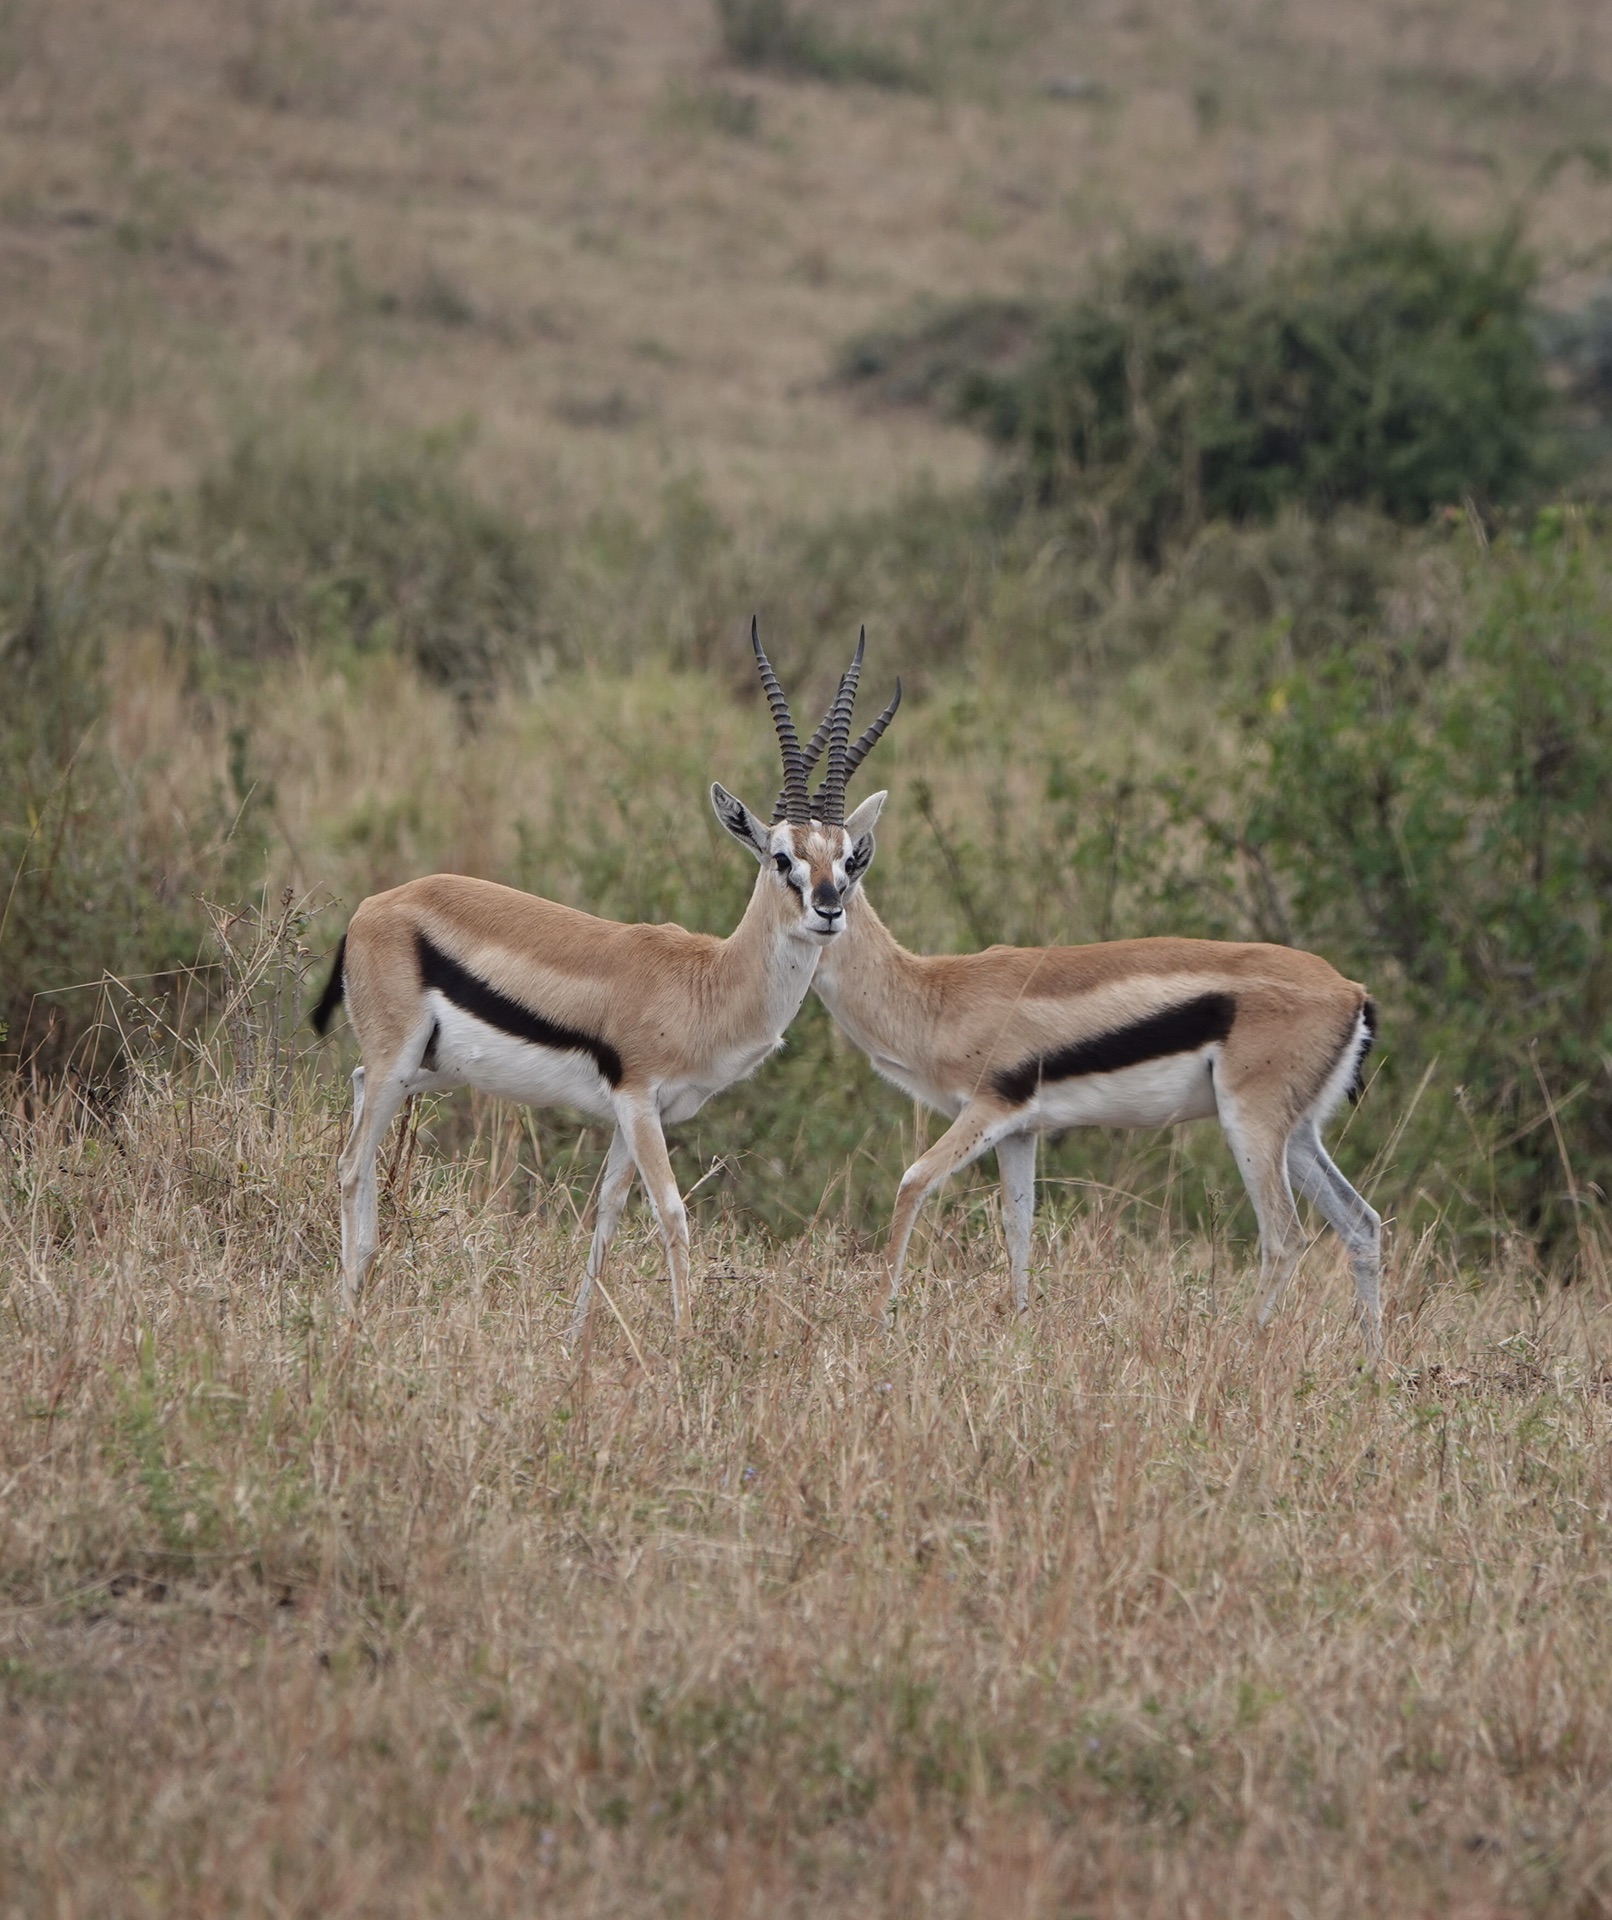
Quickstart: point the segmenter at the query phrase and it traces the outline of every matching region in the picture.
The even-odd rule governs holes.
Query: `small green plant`
[[[841,32],[814,10],[794,5],[791,0],[715,0],[724,51],[738,65],[837,84],[865,84],[889,90],[923,90],[926,82],[917,66],[896,49],[884,43]]]
[[[675,82],[668,92],[664,108],[664,118],[670,124],[696,132],[713,133],[736,139],[754,139],[760,131],[760,103],[755,96],[726,86],[708,85],[691,88]]]

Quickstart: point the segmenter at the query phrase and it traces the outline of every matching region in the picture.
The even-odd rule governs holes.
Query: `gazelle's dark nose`
[[[831,881],[824,880],[816,883],[812,890],[812,903],[815,910],[823,917],[832,919],[838,917],[842,911],[840,891]]]

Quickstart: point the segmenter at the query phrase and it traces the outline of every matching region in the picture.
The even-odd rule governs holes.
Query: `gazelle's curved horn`
[[[802,768],[805,775],[810,776],[828,740],[833,713],[832,704],[802,751]],[[787,799],[787,788],[779,790],[772,816],[772,824],[784,819]]]
[[[845,777],[847,781],[888,728],[899,707],[902,696],[902,684],[898,675],[892,699],[872,723],[867,727],[854,745],[848,749],[845,760]]]
[[[845,785],[848,776],[847,749],[851,719],[865,648],[865,629],[863,625],[852,661],[842,678],[829,715],[828,772],[814,799],[813,814],[827,825],[843,824]]]
[[[757,618],[753,615],[751,636],[753,649],[771,712],[783,759],[785,815],[791,824],[806,825],[810,818],[810,803],[806,781],[806,771],[798,735],[785,695],[760,642]]]

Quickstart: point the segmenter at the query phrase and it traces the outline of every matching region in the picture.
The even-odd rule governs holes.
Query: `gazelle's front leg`
[[[584,1333],[595,1282],[603,1268],[606,1253],[620,1222],[634,1174],[634,1160],[626,1131],[619,1123],[612,1137],[599,1193],[595,1227],[584,1279],[575,1305],[570,1332],[570,1343],[574,1346]]]
[[[651,1097],[644,1095],[618,1095],[616,1100],[617,1126],[626,1136],[633,1161],[637,1167],[659,1227],[667,1255],[672,1289],[674,1332],[682,1333],[688,1305],[689,1237],[687,1214],[673,1173],[657,1109]]]
[[[1003,1227],[1008,1249],[1015,1310],[1022,1314],[1029,1309],[1029,1261],[1035,1204],[1035,1174],[1037,1135],[1027,1132],[1009,1135],[998,1142],[996,1152],[1002,1190]]]
[[[888,1292],[885,1318],[892,1318],[900,1289],[907,1248],[921,1207],[928,1195],[952,1173],[962,1170],[991,1148],[998,1146],[1014,1130],[1020,1111],[982,1100],[971,1101],[944,1135],[904,1173],[899,1186],[887,1250]]]

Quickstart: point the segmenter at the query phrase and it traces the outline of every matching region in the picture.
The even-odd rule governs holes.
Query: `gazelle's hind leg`
[[[354,1113],[352,1130],[338,1163],[341,1196],[342,1246],[341,1305],[350,1311],[378,1250],[378,1218],[376,1164],[381,1141],[407,1095],[407,1078],[395,1061],[388,1072],[367,1077],[364,1066],[354,1070]]]
[[[1035,1172],[1037,1141],[1035,1133],[1010,1134],[998,1142],[996,1152],[1002,1190],[1003,1225],[1008,1248],[1015,1309],[1022,1314],[1029,1309],[1029,1260],[1035,1203]]]
[[[1303,1245],[1302,1231],[1288,1177],[1286,1136],[1279,1127],[1252,1123],[1223,1088],[1217,1088],[1219,1119],[1256,1213],[1260,1235],[1262,1296],[1256,1319],[1262,1328],[1268,1323],[1291,1277]]]
[[[1361,1326],[1372,1360],[1380,1360],[1382,1353],[1382,1326],[1380,1288],[1382,1222],[1380,1216],[1352,1186],[1326,1153],[1314,1117],[1306,1117],[1295,1129],[1287,1148],[1289,1169],[1300,1193],[1314,1204],[1341,1238],[1348,1252],[1356,1289]]]
[[[1001,1145],[1015,1127],[1018,1111],[976,1101],[970,1103],[943,1136],[905,1172],[899,1185],[886,1254],[890,1282],[885,1317],[892,1316],[899,1293],[906,1253],[920,1208],[928,1195],[952,1173],[962,1170],[986,1152]]]
[[[607,1251],[621,1220],[635,1170],[630,1143],[625,1129],[618,1124],[611,1141],[600,1189],[594,1231],[584,1279],[574,1309],[569,1338],[573,1346],[579,1341],[585,1329],[595,1283],[603,1267]]]

